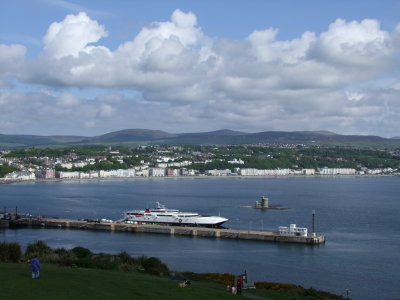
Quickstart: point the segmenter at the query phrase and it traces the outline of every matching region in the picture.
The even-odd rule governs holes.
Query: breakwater
[[[149,224],[127,224],[123,222],[103,222],[82,220],[66,219],[42,218],[23,218],[18,220],[2,221],[2,227],[19,228],[54,228],[67,229],[90,230],[97,230],[119,232],[144,233],[178,235],[196,237],[202,237],[228,239],[249,240],[255,240],[269,242],[298,243],[313,245],[318,245],[324,243],[325,239],[324,235],[316,234],[311,234],[307,236],[292,236],[280,235],[276,232],[231,229],[219,228],[192,227],[180,226],[172,226]]]

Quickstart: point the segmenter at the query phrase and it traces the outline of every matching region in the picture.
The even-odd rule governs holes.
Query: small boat
[[[126,223],[141,224],[145,223],[146,224],[160,224],[171,225],[180,226],[178,225],[187,226],[194,226],[213,227],[217,227],[229,220],[223,217],[215,216],[204,216],[197,213],[189,212],[181,212],[176,209],[168,209],[163,205],[156,201],[157,206],[153,209],[137,210],[126,211],[124,214],[124,220]]]

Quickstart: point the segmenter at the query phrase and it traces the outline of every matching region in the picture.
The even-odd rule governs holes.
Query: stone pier
[[[30,219],[22,219],[11,221],[2,221],[2,227],[19,228],[24,227],[35,228],[39,227],[44,228],[76,229],[83,230],[97,230],[119,232],[146,233],[159,234],[179,235],[186,236],[215,238],[245,240],[255,240],[267,242],[294,243],[313,245],[323,244],[325,241],[325,235],[313,234],[306,236],[286,236],[280,235],[276,232],[231,229],[217,228],[194,227],[178,226],[172,226],[148,224],[128,224],[121,222],[98,222],[81,220],[63,219],[37,218]]]

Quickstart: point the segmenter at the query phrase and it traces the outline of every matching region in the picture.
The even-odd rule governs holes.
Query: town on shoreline
[[[400,153],[395,151],[361,149],[312,147],[303,145],[258,145],[204,146],[138,146],[134,147],[114,146],[87,146],[76,148],[32,148],[0,151],[0,183],[77,180],[101,180],[146,178],[209,177],[265,177],[288,176],[328,176],[345,175],[350,176],[387,175],[400,175]]]

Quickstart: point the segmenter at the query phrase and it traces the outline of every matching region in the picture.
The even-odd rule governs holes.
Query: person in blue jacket
[[[38,258],[37,257],[33,257],[35,258],[32,258],[31,263],[32,277],[33,279],[38,278],[39,278],[40,268],[40,263]]]

